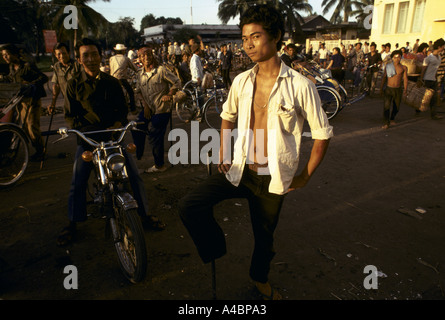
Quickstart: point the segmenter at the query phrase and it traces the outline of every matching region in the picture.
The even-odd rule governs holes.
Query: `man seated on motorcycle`
[[[111,76],[100,71],[101,53],[101,48],[92,40],[85,38],[76,45],[76,56],[83,69],[79,77],[69,80],[67,86],[67,93],[65,97],[65,104],[66,110],[65,119],[72,128],[83,132],[116,128],[120,128],[127,123],[127,109],[123,92],[118,80]],[[82,160],[81,155],[86,149],[91,147],[79,141],[76,153],[72,179],[68,202],[68,217],[71,223],[62,230],[58,238],[58,245],[65,245],[71,242],[76,231],[76,223],[85,221],[87,217],[86,200],[87,183],[92,169],[92,164]],[[158,218],[148,214],[148,201],[143,181],[140,176],[134,158],[125,154],[128,174],[134,197],[138,204],[138,212],[141,217],[143,225],[160,231],[166,227]],[[94,140],[105,138],[95,135]]]

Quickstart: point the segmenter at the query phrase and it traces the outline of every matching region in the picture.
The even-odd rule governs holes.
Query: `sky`
[[[217,16],[219,2],[216,0],[113,0],[106,2],[99,0],[89,3],[89,6],[104,16],[109,22],[116,22],[122,17],[131,17],[135,19],[134,29],[139,30],[141,19],[146,15],[151,13],[156,17],[180,17],[185,24],[219,24],[221,23]],[[322,0],[309,0],[309,3],[315,12],[322,14],[321,4]],[[238,17],[229,21],[228,24],[238,24]]]

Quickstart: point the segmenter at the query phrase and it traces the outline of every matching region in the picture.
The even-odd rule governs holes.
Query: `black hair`
[[[76,57],[78,57],[79,59],[80,55],[79,50],[81,46],[86,46],[91,45],[96,46],[100,56],[102,53],[102,49],[98,43],[91,39],[87,38],[83,38],[83,39],[77,42],[75,49]]]
[[[291,48],[295,50],[296,51],[297,50],[297,46],[295,44],[291,43],[290,43],[285,47],[290,48]]]
[[[424,42],[425,43],[420,44],[417,50],[417,52],[422,52],[424,49],[429,47],[429,46],[428,44]]]
[[[393,56],[398,54],[399,55],[402,57],[403,54],[401,50],[394,50],[391,54],[391,58],[393,58]]]
[[[18,47],[13,44],[7,44],[3,46],[2,45],[1,50],[5,50],[9,52],[9,54],[19,57],[20,57],[20,51]]]
[[[260,24],[267,33],[273,38],[279,40],[276,46],[278,52],[281,48],[283,37],[285,32],[284,25],[284,20],[282,16],[278,10],[274,6],[270,4],[265,4],[261,5],[257,5],[251,6],[241,15],[240,20],[240,26],[241,31],[244,25],[253,23]]]
[[[69,46],[65,43],[63,42],[59,42],[57,43],[56,43],[53,49],[53,52],[55,52],[55,50],[59,50],[63,47],[65,47],[68,53],[69,52],[70,52]]]
[[[441,38],[440,38],[434,42],[433,45],[433,49],[435,50],[439,48],[440,46],[444,46],[445,44],[445,40]]]

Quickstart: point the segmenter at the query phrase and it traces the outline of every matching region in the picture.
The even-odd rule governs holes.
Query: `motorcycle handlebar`
[[[137,126],[137,125],[144,124],[144,122],[140,122],[130,121],[125,127],[113,129],[109,129],[93,131],[85,132],[81,132],[75,129],[70,129],[62,127],[57,130],[58,134],[62,135],[62,138],[58,140],[63,139],[67,137],[69,133],[75,133],[86,142],[95,148],[100,147],[100,143],[97,142],[92,139],[87,137],[86,135],[101,133],[112,132],[122,132],[118,139],[115,141],[117,144],[122,141],[127,131],[131,130]]]

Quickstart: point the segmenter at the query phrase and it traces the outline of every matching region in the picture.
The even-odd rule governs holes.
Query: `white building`
[[[391,43],[393,48],[396,43],[403,47],[409,41],[411,46],[415,43],[416,39],[420,39],[420,43],[424,42],[433,41],[445,37],[445,0],[375,0],[374,5],[374,11],[372,15],[372,27],[370,41],[375,42],[378,46],[385,43]]]
[[[212,43],[217,44],[219,43],[241,41],[241,31],[237,25],[177,25],[165,24],[146,28],[144,29],[144,33],[142,37],[145,39],[145,42],[161,42],[166,39],[173,40],[173,36],[175,32],[183,28],[186,28],[194,31],[201,36],[204,43]]]

